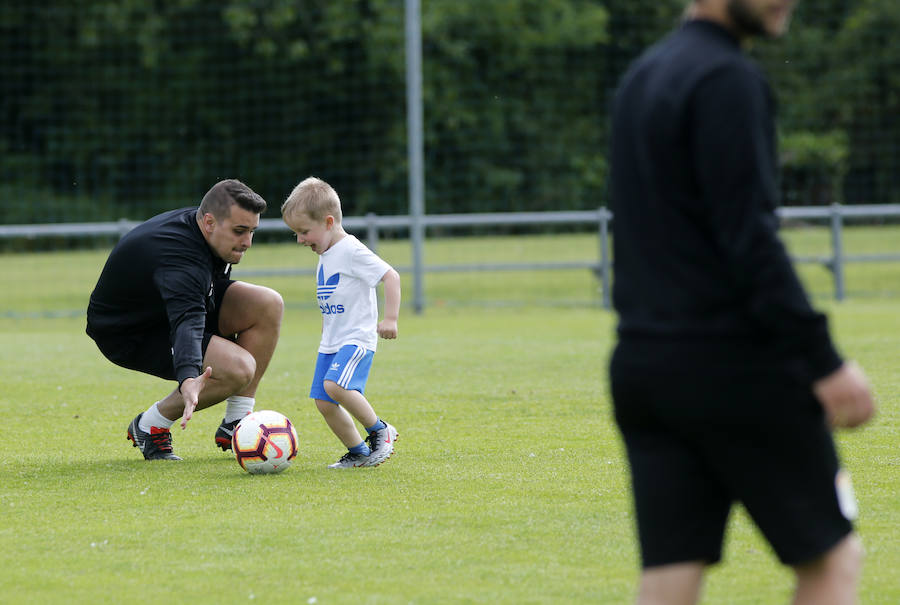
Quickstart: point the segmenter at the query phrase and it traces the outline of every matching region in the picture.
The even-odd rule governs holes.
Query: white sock
[[[148,408],[148,410],[144,412],[140,420],[139,425],[140,430],[149,433],[151,428],[154,427],[168,429],[173,425],[175,421],[167,419],[159,412],[158,407],[159,402],[156,402]]]
[[[237,396],[231,396],[226,399],[226,408],[224,422],[231,422],[242,419],[245,416],[253,412],[255,404],[255,398],[251,397]]]

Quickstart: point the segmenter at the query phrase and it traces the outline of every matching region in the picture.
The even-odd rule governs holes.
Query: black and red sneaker
[[[129,425],[127,432],[127,438],[133,442],[133,447],[138,447],[146,460],[183,460],[173,453],[171,432],[167,429],[152,426],[150,433],[140,430],[139,423],[143,413],[136,416]]]
[[[215,434],[215,444],[225,452],[226,452],[232,449],[232,439],[235,428],[239,422],[239,419],[228,423],[223,419]]]

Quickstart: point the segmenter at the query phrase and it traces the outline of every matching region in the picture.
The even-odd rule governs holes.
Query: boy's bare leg
[[[324,386],[325,390],[331,398],[338,402],[350,415],[361,423],[365,427],[371,427],[377,422],[378,418],[371,405],[362,393],[355,390],[348,390],[329,380],[324,380]]]
[[[339,403],[347,418],[354,418],[358,421],[367,429],[379,423],[379,419],[368,401],[363,394],[357,391],[344,389],[331,380],[325,380],[323,386],[330,397]],[[384,423],[382,427],[372,431],[366,439],[371,450],[365,466],[378,466],[392,455],[394,448],[393,444],[399,434],[393,426]],[[358,446],[358,432],[353,424],[352,438]],[[348,429],[348,439],[351,435]],[[348,444],[348,448],[353,446]]]
[[[315,401],[318,409],[323,416],[329,427],[339,439],[348,449],[357,445],[362,441],[362,439],[354,421],[350,414],[341,406],[328,401],[316,399]]]

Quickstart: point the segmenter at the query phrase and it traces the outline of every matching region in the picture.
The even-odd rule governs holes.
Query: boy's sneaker
[[[393,454],[395,441],[399,438],[398,431],[391,425],[386,423],[386,426],[382,429],[376,430],[370,433],[366,440],[372,451],[367,460],[367,466],[378,466],[386,460]]]
[[[150,433],[145,432],[140,429],[139,424],[142,413],[134,417],[127,430],[127,438],[133,442],[133,447],[138,447],[146,460],[183,460],[173,453],[171,432],[167,429],[152,427]]]
[[[369,456],[347,452],[339,461],[327,466],[330,469],[354,468],[368,466]]]
[[[222,422],[216,431],[215,436],[215,444],[225,452],[232,449],[232,438],[235,428],[240,421],[239,419],[231,422],[225,422],[224,417]]]

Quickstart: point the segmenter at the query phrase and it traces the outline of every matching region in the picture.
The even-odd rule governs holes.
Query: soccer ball
[[[279,412],[268,410],[260,410],[252,413],[243,418],[235,428],[232,438],[232,446],[238,463],[250,474],[265,474],[278,473],[288,468],[297,454],[298,436],[290,420]]]

